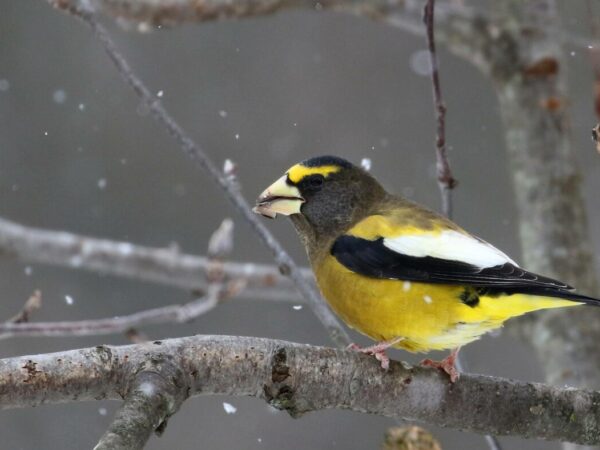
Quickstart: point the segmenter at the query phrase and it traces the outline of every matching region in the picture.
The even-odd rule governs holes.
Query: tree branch
[[[442,210],[445,216],[452,218],[452,197],[451,190],[456,186],[457,182],[454,178],[451,171],[447,156],[445,124],[446,107],[443,100],[439,72],[439,67],[437,57],[434,30],[434,22],[435,0],[428,0],[423,11],[423,19],[426,29],[426,37],[429,56],[431,75],[433,100],[437,126],[436,129],[436,162],[437,178],[442,200]]]
[[[336,408],[424,422],[469,431],[596,444],[600,443],[600,393],[483,376],[464,374],[456,384],[448,383],[447,377],[437,371],[393,362],[389,371],[383,371],[375,359],[356,352],[304,345],[268,339],[219,336],[197,336],[118,347],[104,346],[49,354],[0,359],[0,407],[8,408],[107,398],[116,399],[127,397],[130,385],[147,361],[169,361],[181,371],[178,388],[192,395],[238,395],[259,397],[296,417],[309,411]]]
[[[394,12],[403,11],[419,13],[419,7],[416,2],[407,2],[403,0],[248,0],[204,0],[200,2],[196,0],[96,0],[93,4],[99,11],[113,18],[143,24],[141,30],[148,29],[149,26],[172,26],[186,23],[238,19],[266,16],[286,10],[310,10],[314,11],[329,10],[338,10],[371,17],[380,17]],[[62,9],[81,8],[81,0],[48,0],[57,7]],[[449,3],[445,3],[446,10],[458,11],[463,9],[455,7]]]
[[[105,240],[61,231],[54,231],[25,226],[0,217],[0,255],[13,256],[27,263],[40,263],[153,282],[196,291],[206,291],[209,283],[207,275],[210,271],[211,264],[209,258],[182,253],[176,248],[155,248],[135,245],[129,242]],[[253,263],[223,262],[218,266],[227,280],[244,280],[246,286],[237,296],[245,298],[254,298],[301,303],[306,301],[293,289],[293,285],[287,277],[282,276],[277,266]],[[305,268],[300,270],[307,281],[314,282],[313,274]]]
[[[208,294],[191,302],[181,305],[173,305],[141,311],[129,315],[106,318],[75,321],[49,322],[6,322],[0,323],[0,339],[15,337],[46,337],[79,336],[113,334],[126,332],[134,328],[147,325],[169,323],[183,323],[188,322],[208,312],[216,307],[220,301],[234,295],[243,288],[235,283],[223,288],[219,285],[209,286]]]
[[[286,251],[254,213],[242,195],[237,184],[227,175],[220,171],[200,146],[196,144],[167,111],[132,69],[127,61],[119,51],[105,28],[97,22],[92,12],[79,4],[74,5],[65,0],[46,0],[55,6],[62,9],[79,18],[90,27],[118,71],[126,82],[147,106],[154,119],[167,130],[168,134],[178,143],[182,151],[208,175],[212,181],[220,187],[226,196],[272,254],[281,272],[291,278],[300,292],[307,300],[316,316],[321,322],[337,346],[346,346],[351,342],[347,333],[323,300],[314,285],[308,282],[300,269]]]
[[[99,441],[93,450],[135,450],[142,449],[154,430],[160,435],[165,428],[167,419],[177,412],[182,403],[187,397],[187,390],[182,388],[186,382],[182,369],[169,358],[161,357],[155,357],[146,361],[143,368],[134,378],[133,382],[126,395],[122,404],[109,428]]]

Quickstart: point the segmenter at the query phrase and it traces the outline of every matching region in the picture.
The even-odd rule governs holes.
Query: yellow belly
[[[495,297],[480,296],[477,306],[469,306],[461,301],[460,294],[464,292],[465,287],[454,285],[432,284],[372,278],[356,274],[337,262],[335,258],[328,256],[315,269],[318,284],[324,296],[337,314],[351,327],[377,341],[389,340],[400,337],[405,338],[395,346],[414,352],[455,348],[478,339],[482,334],[501,326],[506,319],[534,310],[579,305],[579,303],[567,300],[518,294]]]

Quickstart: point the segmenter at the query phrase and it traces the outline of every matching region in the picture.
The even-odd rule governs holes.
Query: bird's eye
[[[314,176],[309,179],[309,184],[311,188],[319,188],[323,185],[324,181],[324,180],[323,176],[319,175],[315,176]]]

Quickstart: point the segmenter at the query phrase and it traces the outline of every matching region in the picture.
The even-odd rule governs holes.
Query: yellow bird
[[[369,173],[339,157],[322,155],[295,165],[261,194],[254,211],[272,219],[278,214],[289,216],[305,247],[320,290],[330,305],[345,323],[379,343],[370,347],[354,349],[376,356],[385,369],[390,362],[384,351],[391,346],[414,352],[453,349],[449,356],[440,362],[425,360],[423,364],[443,369],[454,382],[459,376],[454,364],[459,347],[477,339],[485,333],[501,326],[505,320],[531,311],[588,304],[600,306],[600,300],[575,293],[567,284],[525,270],[504,253],[485,241],[470,234],[448,219],[422,206],[387,192]]]

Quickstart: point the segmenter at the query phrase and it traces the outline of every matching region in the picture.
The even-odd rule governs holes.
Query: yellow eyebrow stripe
[[[295,184],[299,182],[304,178],[310,175],[316,174],[320,174],[326,177],[332,173],[338,172],[342,168],[334,165],[326,165],[314,167],[308,167],[298,164],[292,167],[288,170],[287,174],[291,182]]]

